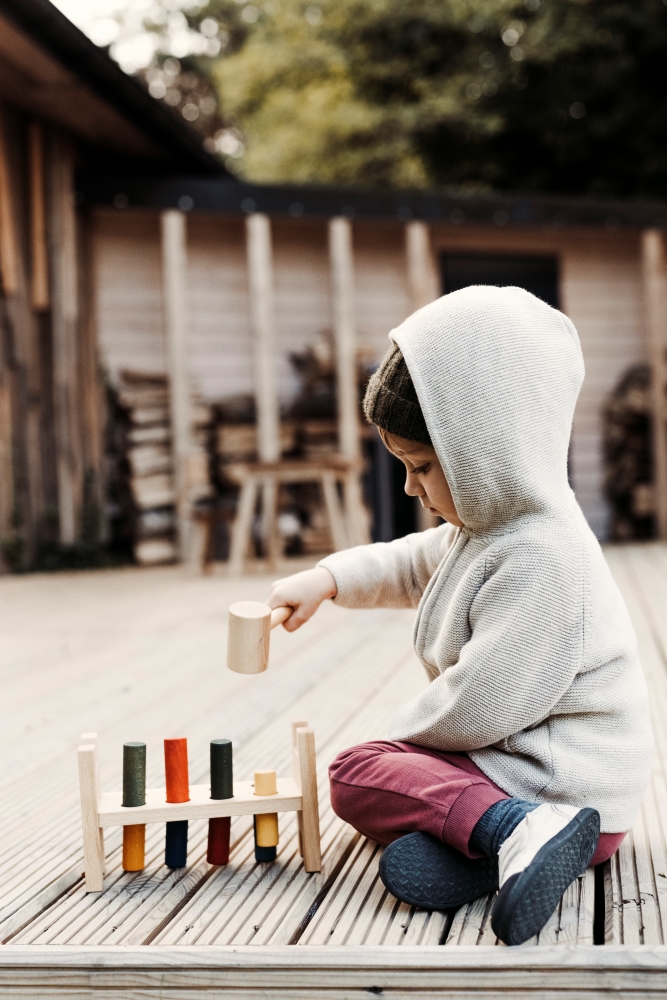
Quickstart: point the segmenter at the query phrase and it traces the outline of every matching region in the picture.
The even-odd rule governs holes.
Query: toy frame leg
[[[300,851],[304,860],[304,869],[308,872],[320,872],[322,868],[319,817],[319,810],[316,765],[316,753],[314,731],[302,722],[292,722],[294,761],[294,776],[302,796],[302,811],[297,813]]]
[[[102,892],[105,869],[104,835],[100,826],[98,814],[100,793],[99,771],[96,746],[93,742],[79,746],[78,756],[84,859],[86,892]],[[84,734],[89,738],[94,734]]]

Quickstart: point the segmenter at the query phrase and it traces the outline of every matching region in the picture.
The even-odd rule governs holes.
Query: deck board
[[[455,913],[426,913],[397,902],[383,888],[376,865],[381,851],[334,816],[328,799],[327,764],[347,745],[384,736],[392,713],[427,683],[411,648],[412,611],[351,612],[328,605],[299,633],[273,632],[270,671],[258,678],[232,674],[225,668],[226,606],[238,598],[263,599],[269,578],[195,577],[178,568],[0,578],[2,682],[0,745],[5,765],[0,774],[0,938],[13,946],[74,948],[145,947],[278,949],[297,944],[296,952],[346,948],[388,949],[474,946],[499,950],[490,922],[492,896],[477,900]],[[148,744],[148,784],[159,785],[163,778],[161,740],[167,736],[188,736],[192,783],[207,781],[209,738],[225,735],[233,738],[235,777],[246,780],[258,767],[275,767],[279,774],[291,773],[290,718],[306,718],[316,731],[324,871],[306,875],[297,850],[296,824],[292,814],[281,814],[279,855],[275,865],[256,865],[249,817],[233,819],[231,864],[221,869],[206,864],[206,821],[191,821],[187,870],[171,872],[163,864],[164,826],[147,827],[147,868],[139,874],[121,872],[119,829],[106,831],[107,874],[102,895],[84,893],[75,752],[81,731],[98,731],[103,789],[120,787],[123,740],[142,739]],[[605,873],[607,945],[658,947],[665,943],[667,905],[667,546],[646,545],[607,550],[608,561],[630,608],[650,688],[657,749],[652,783],[634,829]],[[593,944],[595,880],[591,870],[570,887],[540,935],[521,949]]]

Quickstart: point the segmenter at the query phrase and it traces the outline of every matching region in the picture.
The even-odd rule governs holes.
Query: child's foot
[[[600,818],[597,810],[563,805],[544,804],[527,814],[501,846],[499,854],[500,890],[493,909],[491,924],[495,934],[508,945],[517,945],[525,942],[541,930],[553,912],[566,888],[586,870],[595,852],[600,833]]]
[[[456,908],[479,897],[495,891],[498,887],[498,858],[468,859],[461,853],[430,835],[422,832],[414,832],[406,835],[393,842],[384,850],[379,867],[381,879],[386,888],[396,897],[407,904],[429,910],[443,910]]]

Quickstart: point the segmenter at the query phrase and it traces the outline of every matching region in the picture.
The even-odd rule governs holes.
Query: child
[[[368,385],[364,412],[407,469],[406,492],[449,523],[390,542],[358,547],[326,557],[316,568],[276,582],[269,604],[295,608],[285,628],[298,629],[327,597],[346,607],[417,607],[413,644],[431,683],[393,718],[389,741],[374,741],[342,752],[330,767],[332,802],[337,814],[368,836],[387,845],[380,867],[384,884],[401,900],[427,908],[449,909],[498,888],[492,919],[493,931],[509,945],[526,941],[543,927],[567,886],[588,867],[610,858],[631,826],[650,773],[652,743],[645,685],[630,619],[599,548],[568,484],[567,461],[573,413],[584,372],[577,332],[566,317],[522,289],[479,286],[456,291],[421,309],[390,334],[393,345]]]

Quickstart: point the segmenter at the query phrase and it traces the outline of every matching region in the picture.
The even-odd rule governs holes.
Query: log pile
[[[123,494],[130,506],[129,517],[131,528],[134,558],[139,564],[149,565],[173,561],[176,557],[175,538],[175,501],[167,377],[124,371],[121,376],[117,392],[117,404],[125,416],[124,451],[124,467],[128,485]],[[212,497],[208,447],[212,417],[211,407],[195,397],[192,404],[193,422],[193,450],[189,465],[191,500],[193,504]]]
[[[650,373],[648,365],[638,365],[629,369],[620,381],[609,399],[603,413],[604,437],[605,491],[612,508],[611,539],[619,541],[651,538],[654,534],[654,495],[651,441]]]

